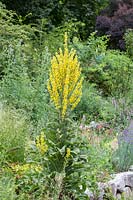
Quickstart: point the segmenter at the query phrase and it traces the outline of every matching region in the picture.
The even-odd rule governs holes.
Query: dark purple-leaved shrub
[[[108,32],[111,25],[111,19],[109,17],[105,16],[98,16],[97,18],[96,25],[98,31],[99,29],[99,32],[104,33],[105,32],[106,34],[107,30]]]
[[[127,3],[124,1],[116,1],[113,5],[113,0],[112,2],[111,0],[112,4],[110,4],[110,9],[111,11],[109,13],[109,8],[106,8],[106,10],[102,11],[102,15],[98,16],[96,22],[96,28],[98,35],[102,36],[103,35],[110,35],[110,42],[109,44],[110,48],[118,49],[119,48],[121,50],[125,50],[125,43],[123,37],[127,29],[133,29],[133,8],[131,3],[132,3],[131,1],[127,1]]]

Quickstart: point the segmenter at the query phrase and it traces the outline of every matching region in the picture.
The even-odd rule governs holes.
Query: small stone
[[[112,192],[115,197],[116,195],[118,190],[121,194],[123,192],[125,187],[125,183],[123,173],[119,173],[121,174],[117,174],[115,178],[112,180],[108,182],[112,189]]]
[[[94,196],[92,192],[87,188],[85,191],[85,193],[89,198],[89,200],[94,200]]]
[[[99,194],[98,199],[99,200],[103,200],[105,193],[105,191],[104,191],[107,186],[107,184],[103,183],[98,183]]]
[[[125,187],[123,194],[124,198],[126,199],[131,197],[132,196],[132,192],[130,188],[131,187]]]
[[[121,194],[119,192],[116,196],[116,198],[117,200],[121,200]]]
[[[111,188],[112,193],[115,198],[117,191],[117,186],[112,179],[111,181],[109,181],[108,185],[109,183],[109,188]]]
[[[94,121],[91,121],[90,126],[90,128],[94,128],[94,130],[97,126],[99,124]]]
[[[123,173],[124,175],[125,186],[129,186],[129,187],[133,188],[133,172],[127,172]]]
[[[129,169],[129,171],[132,171],[133,173],[133,165],[131,165]]]

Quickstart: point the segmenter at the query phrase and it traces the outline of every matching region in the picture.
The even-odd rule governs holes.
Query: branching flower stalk
[[[48,82],[48,89],[51,99],[53,102],[56,108],[59,112],[60,116],[62,120],[65,118],[66,114],[69,109],[73,110],[76,107],[80,100],[82,95],[82,83],[83,79],[81,76],[81,70],[75,50],[73,48],[69,53],[67,42],[67,33],[65,33],[64,44],[64,51],[61,50],[63,49],[59,49],[59,53],[56,53],[53,57],[51,61],[51,69]]]

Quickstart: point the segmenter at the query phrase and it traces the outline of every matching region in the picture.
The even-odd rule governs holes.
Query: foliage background
[[[102,180],[106,181],[110,178],[110,174],[118,170],[128,169],[128,165],[133,163],[131,155],[133,149],[123,144],[114,143],[116,148],[118,144],[117,152],[112,146],[121,132],[128,124],[132,117],[133,88],[132,85],[133,79],[132,74],[133,66],[132,39],[133,33],[132,29],[127,30],[127,27],[131,28],[129,19],[125,24],[125,18],[132,11],[132,5],[130,0],[126,1],[121,1],[125,7],[118,5],[118,1],[101,1],[97,0],[93,1],[87,0],[80,1],[76,0],[70,1],[54,1],[50,0],[44,1],[12,1],[1,0],[0,5],[0,105],[0,151],[0,198],[12,200],[17,199],[21,200],[26,199],[45,199],[49,200],[54,199],[86,199],[85,190],[89,187],[97,199],[99,193],[97,182]],[[69,49],[74,48],[76,50],[84,78],[83,89],[83,94],[80,102],[76,108],[72,113],[68,112],[67,118],[61,123],[51,101],[47,89],[47,82],[51,64],[51,59],[58,49],[63,47],[63,38],[66,31],[69,37],[68,44]],[[42,155],[37,146],[37,138],[41,138],[39,147],[43,148],[47,146],[47,151]],[[116,43],[117,39],[122,39],[125,47],[119,50],[120,46]],[[122,26],[116,27],[116,20],[122,20]],[[111,31],[111,37],[106,34],[106,28]],[[123,8],[126,8],[127,15],[123,15]],[[109,16],[104,17],[108,9],[110,10]],[[101,22],[107,22],[106,27]],[[95,26],[98,32],[91,32],[95,30]],[[43,132],[44,137],[39,136]],[[103,16],[97,17],[97,23],[96,18],[99,14]],[[117,27],[119,33],[117,38]],[[99,11],[106,7],[106,10]]]

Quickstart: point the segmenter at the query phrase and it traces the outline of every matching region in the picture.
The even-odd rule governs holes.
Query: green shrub
[[[90,65],[93,63],[101,63],[103,56],[105,56],[105,55],[107,48],[108,37],[106,36],[97,37],[96,34],[96,32],[92,32],[87,41],[83,42],[79,41],[77,37],[73,38],[73,46],[77,51],[78,56],[81,63],[83,73],[86,79],[89,80],[91,78],[89,72]]]
[[[128,29],[124,36],[125,41],[126,45],[126,49],[129,56],[133,59],[133,47],[132,49],[133,45],[133,31],[131,28],[129,31]]]
[[[22,25],[22,23],[19,16],[14,11],[8,10],[5,8],[4,3],[3,5],[0,1],[0,28],[0,36],[1,34],[0,40],[2,45],[9,44],[16,44],[17,41],[21,39],[25,42],[30,40],[30,38],[34,38],[35,37],[34,33],[35,29],[33,27],[32,29],[30,25]]]
[[[50,54],[46,48],[40,53],[34,49],[31,54],[27,53],[23,51],[24,45],[23,47],[20,42],[13,46],[11,44],[9,47],[4,49],[0,57],[2,61],[1,63],[4,69],[3,71],[3,75],[2,79],[0,83],[0,91],[1,93],[0,98],[8,104],[18,109],[20,109],[26,112],[28,117],[34,122],[34,125],[39,123],[39,126],[43,126],[45,122],[43,121],[47,119],[46,114],[48,110],[48,97],[46,85],[48,76],[48,69],[50,62]]]
[[[80,102],[78,106],[76,107],[75,111],[76,115],[78,118],[82,118],[83,116],[84,115],[85,115],[90,118],[90,119],[94,117],[98,117],[98,116],[100,112],[101,103],[103,102],[102,98],[101,96],[93,85],[88,82],[84,82],[83,89],[82,97]]]
[[[130,80],[131,82],[131,75],[133,67],[132,60],[131,62],[130,58],[123,54],[117,51],[111,51],[107,50],[105,56],[102,57],[100,63],[95,62],[95,63],[92,62],[88,70],[88,77],[89,81],[94,83],[97,84],[98,87],[102,89],[104,95],[109,95],[117,97],[121,97],[126,95],[128,91],[131,87]]]
[[[78,33],[79,28],[84,26],[84,24],[80,22],[73,20],[66,21],[64,24],[57,27],[52,28],[52,30],[48,32],[46,30],[47,23],[46,19],[41,19],[40,21],[39,19],[39,24],[37,25],[38,35],[37,33],[38,37],[36,39],[36,43],[35,47],[37,47],[41,50],[42,50],[47,46],[49,50],[52,55],[56,52],[58,52],[59,48],[62,48],[63,46],[62,42],[64,33],[67,32],[69,35],[70,39],[69,43],[71,43],[74,36],[77,35],[79,36]]]
[[[103,65],[101,77],[103,82],[103,89],[113,96],[119,97],[124,96],[128,93],[127,92],[131,87],[131,76],[133,68],[133,66],[132,62],[130,58],[124,54],[123,54],[118,51],[107,51],[107,52],[103,60]]]
[[[96,84],[97,88],[102,90],[103,94],[107,96],[111,96],[120,97],[126,95],[128,90],[131,88],[130,79],[131,81],[131,75],[133,68],[132,60],[125,54],[120,52],[120,51],[111,50],[107,50],[107,44],[108,40],[107,36],[97,37],[95,33],[92,33],[89,38],[87,42],[84,44],[75,40],[74,46],[76,47],[81,63],[83,67],[83,72],[86,79],[92,83]]]
[[[86,122],[84,123],[89,123],[89,122],[94,120],[99,121],[109,122],[115,119],[116,119],[117,116],[119,112],[114,106],[111,99],[110,98],[106,98],[102,96],[102,93],[97,90],[95,85],[88,82],[84,82],[83,87],[83,91],[81,100],[79,104],[76,108],[74,112],[76,120],[77,119],[81,119],[83,116],[83,114],[86,118]]]
[[[92,82],[96,84],[97,84],[98,87],[102,89],[104,95],[109,95],[117,97],[125,96],[127,92],[130,88],[131,86],[130,84],[131,74],[133,67],[132,60],[131,62],[130,58],[123,54],[118,51],[111,51],[107,50],[104,56],[99,55],[97,58],[98,59],[100,58],[101,60],[97,62],[91,63],[88,70],[88,79]]]
[[[15,162],[22,161],[24,160],[25,146],[29,132],[28,134],[28,126],[26,122],[26,119],[15,111],[7,108],[6,109],[1,106],[0,109],[0,162],[10,161]]]
[[[23,52],[27,53],[28,57],[30,55],[32,55],[32,51],[34,43],[34,41],[36,41],[35,31],[37,32],[39,31],[32,26],[31,28],[31,25],[23,25],[20,19],[19,21],[19,17],[20,18],[15,12],[7,10],[4,5],[0,2],[0,55],[1,53],[0,60],[0,78],[2,77],[6,66],[6,62],[10,61],[6,59],[5,54],[6,52],[7,54],[7,49],[10,49],[12,54],[13,52],[14,54],[14,47],[19,44],[20,47]],[[32,60],[33,59],[30,59],[30,63]],[[18,48],[19,54],[20,52]]]

